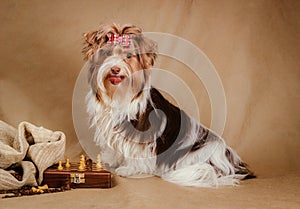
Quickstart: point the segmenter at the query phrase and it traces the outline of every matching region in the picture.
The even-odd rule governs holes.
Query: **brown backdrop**
[[[97,29],[100,23],[113,22],[122,23],[133,23],[142,27],[144,31],[150,31],[170,33],[187,39],[201,49],[210,59],[215,66],[224,86],[226,96],[228,112],[225,130],[223,135],[227,142],[236,149],[258,174],[266,174],[270,171],[281,173],[287,170],[300,171],[299,153],[300,148],[299,85],[300,76],[299,65],[300,40],[299,33],[299,1],[237,1],[232,0],[226,1],[217,0],[211,1],[120,1],[13,1],[1,1],[0,14],[0,38],[1,42],[0,53],[0,119],[16,127],[23,120],[54,130],[62,130],[67,135],[67,148],[66,155],[74,159],[82,152],[75,133],[72,121],[72,95],[76,79],[84,63],[81,56],[82,34],[92,29]],[[204,124],[209,124],[210,116],[210,107],[206,92],[199,90],[201,84],[193,83],[193,76],[187,76],[185,70],[177,70],[174,63],[171,67],[179,75],[186,79],[200,104],[201,118]]]

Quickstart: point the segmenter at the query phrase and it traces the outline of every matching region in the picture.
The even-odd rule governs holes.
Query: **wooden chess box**
[[[56,165],[50,167],[44,171],[43,178],[43,184],[47,184],[49,188],[58,188],[62,187],[71,188],[112,188],[112,174],[104,168],[105,169],[97,170],[94,162],[91,170],[78,171],[79,163],[71,163],[71,167],[69,169],[63,168],[63,170],[58,170]]]

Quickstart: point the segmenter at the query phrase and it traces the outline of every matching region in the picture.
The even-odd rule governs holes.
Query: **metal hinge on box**
[[[70,173],[71,183],[79,184],[82,183],[85,183],[85,180],[84,173],[72,173],[71,175]]]

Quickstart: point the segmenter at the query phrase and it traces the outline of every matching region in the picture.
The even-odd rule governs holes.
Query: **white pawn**
[[[80,161],[80,164],[78,168],[78,171],[84,171],[85,169],[83,162],[84,161]]]
[[[71,166],[70,161],[69,157],[68,159],[67,157],[65,166],[67,170],[69,170]]]
[[[96,164],[96,169],[98,170],[102,170],[103,167],[102,166],[101,158],[100,154],[97,155]]]
[[[80,157],[80,162],[82,162],[84,169],[86,168],[86,164],[85,157],[86,156],[82,155]]]
[[[57,170],[62,171],[63,170],[62,161],[60,159],[59,164],[57,168]]]

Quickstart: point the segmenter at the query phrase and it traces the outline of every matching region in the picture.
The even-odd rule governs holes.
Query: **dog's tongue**
[[[115,85],[121,83],[119,82],[123,82],[122,81],[121,77],[110,77],[109,79],[111,83]]]

